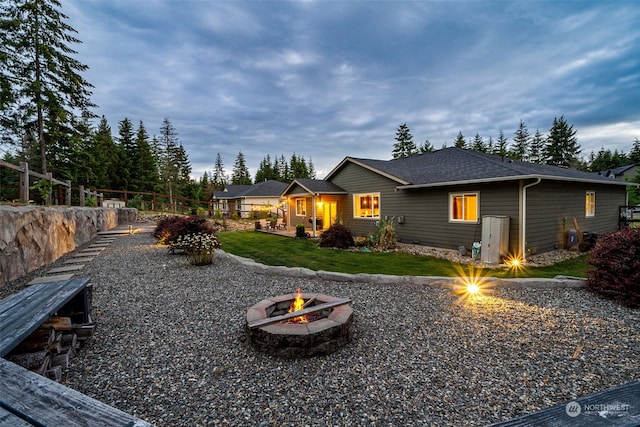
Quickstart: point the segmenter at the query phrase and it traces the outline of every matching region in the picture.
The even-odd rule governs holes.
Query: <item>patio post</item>
[[[316,194],[312,195],[312,233],[313,237],[316,237],[316,199],[315,195]]]

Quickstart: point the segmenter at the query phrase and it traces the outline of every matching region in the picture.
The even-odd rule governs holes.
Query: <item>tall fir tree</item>
[[[135,142],[136,146],[136,154],[133,162],[132,171],[132,178],[133,190],[151,192],[156,188],[159,182],[158,167],[156,159],[154,158],[151,146],[149,142],[149,137],[142,121],[140,121],[136,134]]]
[[[454,147],[458,148],[462,148],[462,149],[466,148],[466,142],[464,136],[460,130],[454,142]]]
[[[528,154],[530,138],[529,132],[526,126],[521,119],[518,128],[514,133],[513,143],[509,151],[510,157],[514,159],[528,161]]]
[[[268,155],[263,158],[257,170],[255,175],[254,182],[257,183],[269,180],[275,179],[274,167],[273,166],[270,155]]]
[[[48,172],[47,153],[54,151],[48,146],[55,146],[57,140],[67,139],[77,133],[74,118],[91,114],[90,109],[96,106],[90,101],[92,85],[80,75],[89,68],[74,58],[77,53],[71,46],[81,42],[76,36],[77,32],[66,22],[68,18],[61,10],[61,3],[57,0],[11,0],[0,5],[0,30],[2,45],[0,49],[0,101],[11,110],[3,114],[0,122],[7,132],[13,133],[17,140],[32,139],[38,146],[42,174]]]
[[[530,162],[539,164],[544,163],[544,154],[545,138],[540,132],[537,128],[534,135],[531,139],[529,148],[528,153],[528,161]]]
[[[637,165],[640,165],[640,139],[636,138],[631,149],[628,156],[630,163],[633,163]]]
[[[477,133],[476,134],[471,145],[471,149],[475,151],[486,153],[487,152],[487,148],[482,137]]]
[[[499,134],[498,139],[497,139],[493,154],[497,155],[503,158],[506,157],[509,151],[508,148],[508,140],[505,136],[503,131],[501,130],[500,129]]]
[[[119,145],[125,155],[124,161],[121,165],[121,171],[122,177],[127,184],[126,189],[132,189],[131,184],[131,177],[133,173],[132,169],[133,162],[137,155],[136,150],[136,146],[134,136],[133,123],[127,118],[125,118],[118,123],[118,131],[119,131],[117,139]]]
[[[426,153],[433,152],[434,150],[434,148],[430,141],[427,138],[424,143],[418,147],[418,152],[422,154],[422,153]]]
[[[238,185],[251,185],[252,182],[249,171],[246,165],[246,161],[244,156],[242,152],[240,151],[237,156],[234,165],[232,172],[231,179],[231,184]]]
[[[578,155],[582,152],[576,136],[577,131],[573,129],[573,126],[568,124],[564,117],[563,115],[559,119],[555,117],[551,128],[543,151],[546,163],[551,165],[577,168],[579,165]]]
[[[393,147],[393,151],[392,154],[393,158],[399,158],[412,156],[418,153],[418,149],[413,141],[413,137],[406,123],[402,123],[397,129],[395,138],[396,142]]]
[[[220,191],[224,190],[227,184],[227,179],[222,159],[220,154],[218,151],[215,162],[212,180],[212,186],[214,191]]]

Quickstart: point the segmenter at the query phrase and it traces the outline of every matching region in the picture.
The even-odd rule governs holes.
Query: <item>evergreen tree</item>
[[[500,130],[499,134],[493,154],[500,156],[504,158],[507,155],[508,151],[508,140],[504,135],[504,131]]]
[[[234,165],[232,172],[231,180],[231,184],[238,185],[251,185],[252,183],[249,171],[246,165],[246,162],[243,153],[240,151],[237,156]]]
[[[220,191],[224,190],[227,184],[227,180],[221,156],[218,151],[216,158],[212,180],[213,191]]]
[[[394,145],[392,154],[394,158],[408,157],[417,154],[418,150],[413,140],[410,130],[404,122],[398,128],[396,132],[396,136],[395,140],[397,141]]]
[[[546,163],[552,165],[568,167],[577,167],[579,163],[578,155],[582,152],[576,137],[577,131],[573,129],[573,126],[568,124],[563,115],[559,119],[555,117],[543,151]]]
[[[153,155],[152,149],[149,141],[149,137],[142,121],[140,121],[136,135],[135,143],[136,147],[132,170],[132,189],[139,191],[152,192],[157,186],[159,182],[158,167],[156,160]]]
[[[640,140],[636,137],[635,140],[631,150],[629,153],[628,158],[630,162],[636,164],[636,165],[640,165]]]
[[[307,167],[308,173],[308,178],[312,179],[316,179],[316,174],[314,166],[311,158],[310,157],[308,163]]]
[[[544,163],[544,152],[545,140],[544,136],[540,133],[539,129],[536,129],[536,132],[531,140],[530,146],[528,152],[528,161],[539,164]]]
[[[487,152],[487,148],[485,143],[484,142],[482,137],[477,133],[476,134],[472,143],[471,148],[472,150],[485,153]]]
[[[495,148],[493,138],[492,140],[492,136],[490,136],[488,141],[486,145],[486,153],[493,153]]]
[[[297,156],[294,152],[291,157],[289,166],[289,170],[291,174],[291,179],[288,181],[298,178],[309,178],[309,173],[306,162],[303,156]]]
[[[95,183],[86,183],[92,187],[104,189],[113,189],[120,190],[125,189],[126,182],[122,178],[120,171],[120,166],[125,157],[124,151],[114,142],[112,135],[110,126],[108,124],[106,117],[102,116],[97,129],[94,135],[94,141],[92,149],[92,168],[95,172]]]
[[[171,205],[175,206],[175,196],[184,195],[190,183],[190,178],[191,166],[187,154],[179,140],[175,129],[168,118],[165,118],[161,126],[158,141],[159,148],[161,152],[159,164],[160,176],[160,180],[165,190],[169,195]]]
[[[131,184],[131,180],[133,164],[137,156],[136,145],[134,138],[134,132],[132,123],[127,117],[118,123],[119,134],[117,140],[120,147],[125,155],[124,161],[121,165],[121,171],[122,177],[127,184],[126,189],[132,189]]]
[[[257,170],[255,175],[254,182],[257,183],[269,180],[275,179],[274,167],[268,154],[261,162]]]
[[[432,152],[435,150],[433,146],[427,138],[424,143],[419,147],[418,148],[418,152],[421,153],[427,153]]]
[[[522,120],[520,120],[519,127],[514,133],[514,137],[513,144],[510,150],[510,157],[519,160],[528,160],[528,152],[530,136],[527,128]]]
[[[77,54],[70,46],[81,41],[75,37],[76,31],[64,21],[69,18],[60,11],[61,3],[57,0],[14,0],[0,5],[0,30],[2,45],[0,49],[0,101],[4,108],[11,106],[12,111],[3,113],[1,122],[7,131],[14,133],[18,140],[33,138],[38,145],[42,173],[47,173],[47,161],[48,145],[55,145],[62,135],[72,136],[76,131],[73,126],[76,113],[88,116],[90,108],[94,107],[90,100],[92,86],[80,74],[89,68],[71,56]]]
[[[461,131],[460,131],[457,136],[454,142],[454,147],[461,148],[466,148],[466,142],[464,137]]]

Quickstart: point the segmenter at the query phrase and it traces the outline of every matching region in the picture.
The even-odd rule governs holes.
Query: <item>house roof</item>
[[[398,188],[402,189],[472,183],[541,178],[551,180],[591,182],[596,183],[622,185],[628,185],[628,183],[589,173],[561,167],[530,163],[460,148],[451,147],[431,152],[413,156],[389,160],[377,160],[347,157],[327,175],[325,179],[329,179],[342,168],[345,164],[350,162],[364,167],[398,182]]]
[[[214,191],[214,199],[232,199],[254,197],[280,197],[280,195],[287,186],[287,184],[285,183],[273,180],[269,180],[251,185],[227,185],[224,191]]]
[[[332,182],[325,180],[309,179],[301,178],[297,178],[287,186],[281,194],[284,195],[288,193],[290,189],[297,185],[304,189],[308,193],[313,195],[322,194],[348,194],[348,192]]]
[[[621,166],[616,168],[613,168],[606,170],[595,172],[599,175],[601,175],[609,177],[617,177],[622,175],[626,172],[639,165],[634,164],[630,164],[630,165]]]

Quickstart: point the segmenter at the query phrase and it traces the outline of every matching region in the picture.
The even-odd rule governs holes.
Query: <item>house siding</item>
[[[509,251],[516,253],[518,245],[518,194],[519,186],[517,182],[471,185],[405,190],[396,190],[398,183],[354,164],[346,164],[342,169],[332,176],[331,181],[350,192],[344,199],[344,209],[341,213],[345,224],[355,236],[365,236],[376,230],[376,219],[353,218],[353,194],[372,192],[380,192],[380,215],[382,219],[394,218],[394,225],[398,239],[402,242],[453,249],[463,246],[470,248],[473,242],[480,241],[482,229],[481,220],[476,223],[449,223],[449,193],[472,191],[480,193],[480,202],[479,217],[487,215],[505,215],[510,217]],[[404,216],[404,223],[398,223],[398,216]]]
[[[581,232],[591,231],[601,234],[616,230],[618,226],[618,208],[626,203],[626,190],[624,186],[617,187],[586,183],[545,181],[527,190],[527,200],[526,247],[540,253],[559,248],[565,248],[568,229],[574,228],[573,220],[576,219]],[[585,217],[585,197],[587,191],[595,191],[595,200],[596,204],[594,217]]]

